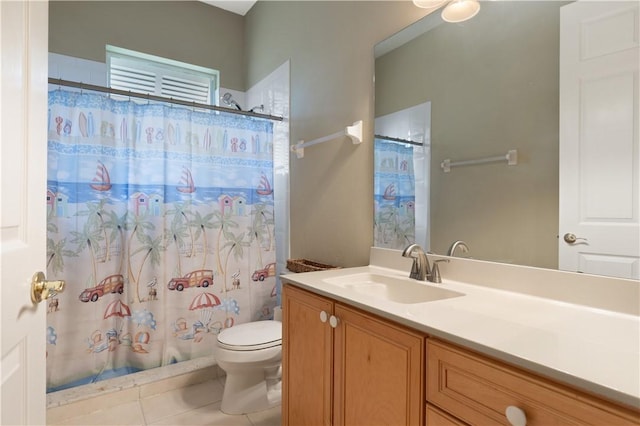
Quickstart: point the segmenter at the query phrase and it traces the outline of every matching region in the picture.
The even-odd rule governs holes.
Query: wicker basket
[[[339,267],[331,265],[324,264],[312,261],[305,259],[287,259],[287,269],[292,272],[298,273],[319,271],[331,269],[338,269]]]

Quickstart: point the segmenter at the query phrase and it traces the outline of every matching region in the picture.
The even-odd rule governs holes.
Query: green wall
[[[345,138],[306,148],[304,159],[297,159],[293,153],[290,162],[290,211],[291,257],[305,258],[341,266],[357,266],[368,264],[369,249],[373,241],[373,159],[374,45],[425,15],[425,11],[416,7],[409,1],[259,1],[246,16],[246,31],[247,76],[249,86],[258,81],[283,62],[290,59],[291,93],[291,144],[303,139],[308,141],[340,131],[357,120],[364,121],[364,141],[355,147]]]
[[[49,6],[49,51],[55,53],[97,61],[105,63],[105,45],[112,45],[214,69],[220,70],[221,86],[230,89],[245,91],[244,35],[245,17],[195,1],[50,1]]]

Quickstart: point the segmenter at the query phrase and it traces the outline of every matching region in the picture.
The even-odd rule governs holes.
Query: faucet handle
[[[431,274],[431,279],[430,281],[434,283],[440,283],[442,282],[441,275],[439,269],[438,263],[442,262],[449,263],[449,259],[437,259],[439,260],[434,260],[433,263]]]

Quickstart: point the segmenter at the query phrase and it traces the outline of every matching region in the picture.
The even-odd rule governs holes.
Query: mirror
[[[430,160],[428,210],[415,212],[416,217],[428,214],[429,240],[426,245],[433,253],[446,254],[454,240],[464,240],[471,250],[461,255],[478,259],[554,269],[558,269],[559,174],[559,54],[560,8],[570,2],[546,1],[483,1],[480,13],[470,20],[459,24],[443,23],[438,10],[375,47],[375,106],[376,128],[380,119],[426,102],[431,103],[430,142]],[[442,162],[489,158],[506,154],[511,150],[517,150],[517,166],[509,166],[506,161],[454,168],[447,174],[441,167]]]
[[[392,40],[380,44],[389,51],[375,58],[375,111],[376,119],[424,102],[431,102],[430,242],[429,251],[445,254],[455,240],[464,240],[470,248],[468,255],[478,259],[557,269],[558,199],[558,182],[559,10],[563,3],[553,1],[533,2],[483,2],[480,14],[461,24],[442,23],[438,12],[430,14],[405,31],[420,33],[419,26],[428,30],[391,51]],[[520,156],[518,167],[508,167],[500,163],[458,168],[444,174],[439,165],[446,159],[453,161],[490,157],[505,153],[516,148]],[[393,37],[400,40],[403,34],[399,32]]]

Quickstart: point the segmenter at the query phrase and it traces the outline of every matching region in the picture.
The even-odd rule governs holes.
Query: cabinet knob
[[[321,311],[320,314],[320,319],[323,323],[327,322],[328,318],[328,316],[327,312],[323,311]]]
[[[527,421],[526,417],[526,413],[520,408],[515,406],[508,406],[505,411],[507,419],[512,426],[526,426]]]
[[[329,322],[332,328],[336,328],[338,326],[339,320],[338,318],[332,315],[331,315],[329,319]]]

